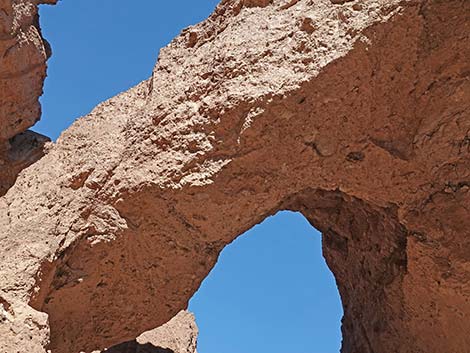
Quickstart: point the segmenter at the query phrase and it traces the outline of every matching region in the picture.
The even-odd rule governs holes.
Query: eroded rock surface
[[[46,61],[50,55],[50,48],[48,43],[42,38],[39,25],[37,5],[46,3],[53,4],[58,0],[0,0],[0,161],[0,196],[4,194],[14,182],[18,173],[23,169],[42,157],[44,144],[47,139],[43,136],[30,132],[24,132],[40,118],[41,111],[38,99],[42,92],[43,84],[46,74]]]
[[[7,352],[88,352],[135,339],[143,332],[162,325],[187,306],[187,302],[214,265],[222,247],[266,217],[284,209],[301,211],[324,235],[324,254],[337,280],[344,307],[342,353],[467,353],[470,342],[470,219],[469,215],[470,67],[470,1],[382,0],[333,1],[327,0],[223,1],[208,21],[185,30],[162,53],[150,79],[101,105],[66,131],[46,156],[22,173],[13,188],[0,201],[0,297],[4,309],[0,333]]]

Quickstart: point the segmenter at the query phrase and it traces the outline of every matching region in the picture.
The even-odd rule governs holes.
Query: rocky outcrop
[[[39,26],[37,5],[41,3],[53,4],[57,0],[0,0],[0,139],[0,195],[3,195],[14,182],[18,173],[23,169],[43,156],[44,143],[48,140],[44,136],[30,132],[23,133],[39,119],[41,110],[38,99],[42,92],[43,82],[46,75],[46,61],[50,54],[49,44],[42,38]]]
[[[0,201],[0,294],[4,317],[0,330],[6,352],[87,352],[125,342],[167,322],[183,308],[217,260],[224,246],[266,217],[284,209],[300,211],[323,233],[325,258],[336,277],[344,307],[342,353],[467,353],[469,342],[470,289],[469,144],[470,119],[469,40],[470,2],[457,0],[355,0],[244,1],[224,0],[206,22],[187,29],[162,52],[151,79],[98,106],[91,114],[78,120],[41,159],[21,174],[16,183]]]
[[[182,311],[169,321],[169,322],[158,328],[143,334],[136,339],[130,342],[123,343],[105,350],[104,352],[113,353],[196,353],[197,337],[198,331],[193,314],[186,311]]]

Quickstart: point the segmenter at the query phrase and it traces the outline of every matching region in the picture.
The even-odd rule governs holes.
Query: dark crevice
[[[173,350],[155,346],[150,343],[141,344],[135,340],[128,342],[122,343],[107,349],[103,352],[114,353],[174,353]]]

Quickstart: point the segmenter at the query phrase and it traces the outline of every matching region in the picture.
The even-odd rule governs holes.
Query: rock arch
[[[144,331],[162,325],[182,309],[216,261],[222,248],[243,232],[279,210],[298,210],[325,235],[324,252],[338,283],[345,310],[342,352],[464,352],[469,345],[467,317],[470,313],[468,216],[470,100],[468,28],[470,5],[467,1],[351,1],[340,4],[324,0],[276,1],[267,2],[223,0],[209,20],[186,30],[162,51],[151,79],[98,106],[89,116],[79,119],[39,161],[21,173],[15,185],[0,200],[1,247],[7,250],[1,256],[0,294],[9,309],[0,330],[7,349],[42,352],[48,347],[53,353],[88,351],[132,340]]]

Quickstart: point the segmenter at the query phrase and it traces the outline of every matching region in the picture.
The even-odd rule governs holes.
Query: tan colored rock
[[[4,194],[14,182],[18,173],[23,169],[43,156],[44,137],[30,132],[19,136],[40,119],[41,109],[38,99],[42,93],[43,82],[46,75],[46,61],[50,55],[50,46],[42,37],[39,26],[37,5],[43,3],[53,4],[57,0],[0,0],[0,160],[0,196]],[[20,146],[18,151],[18,139],[23,141],[26,137],[25,146]]]
[[[236,0],[224,0],[208,21],[184,31],[161,54],[151,79],[102,104],[67,130],[45,157],[24,171],[0,203],[0,295],[4,313],[0,331],[5,352],[73,353],[103,348],[134,339],[143,332],[162,325],[187,306],[188,301],[213,266],[224,246],[266,217],[286,208],[302,212],[324,235],[324,253],[338,283],[344,307],[342,353],[468,353],[470,300],[469,134],[470,128],[469,1],[365,0],[333,5],[330,0],[273,1],[264,7],[248,7]],[[301,30],[306,17],[315,30]]]
[[[169,322],[158,328],[143,334],[133,341],[120,344],[104,351],[110,353],[197,353],[196,348],[198,331],[193,314],[186,311],[182,311],[169,321]]]

